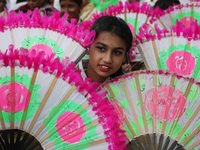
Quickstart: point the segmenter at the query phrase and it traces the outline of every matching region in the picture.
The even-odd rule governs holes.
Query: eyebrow
[[[102,45],[106,47],[109,47],[107,45],[101,42],[97,42],[96,44],[98,44]],[[123,50],[125,51],[126,50],[122,47],[117,47],[114,49]]]

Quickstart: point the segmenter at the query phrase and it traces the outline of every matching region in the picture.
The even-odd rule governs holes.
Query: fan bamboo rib
[[[35,71],[34,71],[32,76],[31,83],[29,88],[29,92],[30,97],[29,97],[27,97],[26,101],[26,105],[27,107],[25,107],[22,117],[22,120],[20,124],[20,128],[19,129],[23,130],[24,125],[26,116],[27,115],[28,106],[27,106],[30,101],[30,98],[31,97],[34,86],[36,80],[37,74],[39,72]]]
[[[59,78],[54,77],[54,78],[45,96],[39,108],[32,121],[27,131],[28,132],[30,133],[31,132],[33,127],[39,116],[44,106],[48,99],[48,98],[52,91],[58,79]]]

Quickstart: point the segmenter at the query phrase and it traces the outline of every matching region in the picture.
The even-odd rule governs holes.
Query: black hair
[[[133,36],[131,31],[129,27],[125,21],[120,18],[113,16],[103,16],[99,18],[93,23],[93,24],[90,29],[90,30],[94,30],[96,33],[95,39],[99,34],[99,33],[104,32],[110,32],[114,33],[119,36],[119,37],[125,41],[126,45],[126,51],[125,53],[126,61],[130,62],[129,61],[129,54],[131,47],[132,49]],[[123,74],[122,68],[120,68],[117,72],[110,76],[113,77],[118,76]]]
[[[153,7],[154,9],[158,6],[160,9],[165,10],[170,6],[176,5],[180,4],[180,1],[178,0],[158,0],[154,5]]]
[[[78,4],[78,5],[80,8],[83,2],[82,0],[70,0]],[[59,0],[59,2],[63,1],[65,0]]]

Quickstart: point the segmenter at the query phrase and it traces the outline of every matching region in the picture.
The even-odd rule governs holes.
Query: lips
[[[106,72],[110,71],[111,67],[106,65],[101,65],[103,64],[99,65],[99,69],[104,72]]]

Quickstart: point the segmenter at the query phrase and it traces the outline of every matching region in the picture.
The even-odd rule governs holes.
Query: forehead
[[[96,38],[95,37],[94,43],[99,43],[99,42],[104,44],[109,47],[115,48],[116,47],[121,47],[125,49],[126,49],[126,44],[124,40],[120,37],[114,33],[110,32],[100,32]]]
[[[60,0],[60,4],[64,4],[73,3],[77,5],[78,5],[75,1],[71,0]]]

